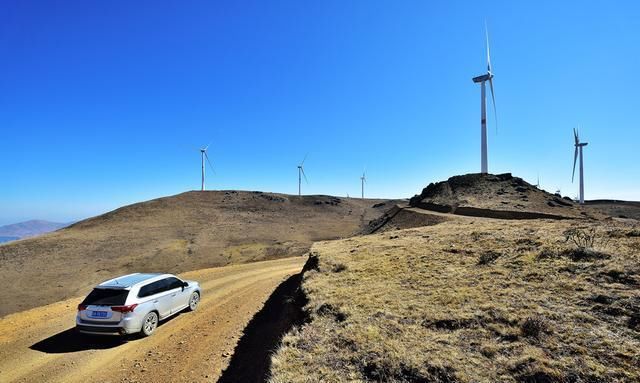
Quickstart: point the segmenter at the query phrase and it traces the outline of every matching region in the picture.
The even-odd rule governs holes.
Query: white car
[[[134,273],[109,280],[97,285],[78,307],[78,311],[76,319],[76,328],[79,332],[88,334],[123,335],[135,333],[140,333],[145,336],[153,334],[160,321],[180,312],[185,309],[192,311],[196,309],[200,300],[201,292],[198,282],[192,281],[184,281],[171,274]]]

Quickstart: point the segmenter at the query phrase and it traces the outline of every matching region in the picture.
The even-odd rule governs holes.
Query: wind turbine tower
[[[485,26],[487,57],[487,73],[473,78],[473,83],[480,83],[481,87],[481,174],[488,174],[488,151],[487,134],[486,111],[486,82],[489,82],[494,112],[494,117],[496,120],[496,132],[497,130],[497,122],[495,98],[492,80],[494,76],[491,69],[490,55],[488,31],[485,24]]]
[[[211,145],[207,145],[207,146],[200,149],[201,155],[201,191],[205,191],[205,169],[206,171],[205,162],[205,158],[208,163],[212,171],[214,171],[213,166],[210,161],[207,154],[208,147]]]
[[[366,182],[366,175],[364,171],[361,177],[360,176],[361,182],[361,198],[364,199],[364,185]]]
[[[583,147],[589,145],[586,142],[582,143],[579,139],[578,130],[574,128],[574,135],[575,145],[574,158],[572,178],[572,183],[575,175],[575,169],[576,163],[579,154],[579,163],[580,161],[579,170],[579,202],[581,205],[584,204],[584,183],[583,160]]]
[[[298,187],[299,185],[298,195],[301,196],[301,185],[302,177],[304,177],[305,181],[305,182],[309,183],[308,182],[306,175],[304,171],[304,167],[303,166],[305,161],[307,157],[307,155],[306,154],[303,160],[298,166]]]

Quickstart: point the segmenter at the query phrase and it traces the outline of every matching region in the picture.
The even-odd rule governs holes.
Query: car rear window
[[[103,289],[95,288],[85,299],[82,303],[84,305],[124,305],[129,291],[121,289]]]

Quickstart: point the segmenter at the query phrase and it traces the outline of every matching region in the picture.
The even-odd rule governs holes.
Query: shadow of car
[[[70,328],[40,341],[28,347],[33,350],[51,354],[68,353],[90,350],[108,349],[120,346],[131,341],[135,341],[143,339],[138,334],[134,334],[125,336],[115,336],[93,335],[79,333],[75,328]],[[161,321],[158,326],[160,327],[180,316],[181,313],[178,314]]]

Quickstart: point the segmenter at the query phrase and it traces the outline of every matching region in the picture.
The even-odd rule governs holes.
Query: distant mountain
[[[15,240],[20,239],[19,237],[9,236],[0,236],[0,243],[8,242],[11,241]]]
[[[5,242],[11,240],[36,236],[42,234],[60,229],[69,225],[68,223],[63,223],[51,222],[43,220],[30,220],[23,222],[1,226],[0,227],[0,242]]]

